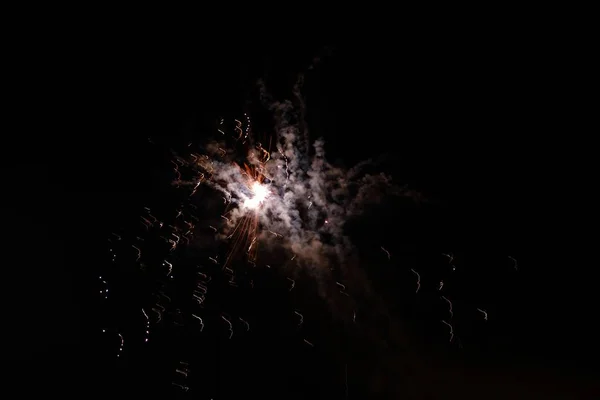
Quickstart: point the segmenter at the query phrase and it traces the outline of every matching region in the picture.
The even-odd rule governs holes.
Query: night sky
[[[583,272],[596,261],[583,258],[582,243],[553,233],[562,223],[571,189],[556,172],[569,155],[551,153],[544,140],[555,125],[549,110],[552,88],[542,48],[529,39],[513,40],[506,37],[408,36],[399,41],[339,40],[330,42],[292,41],[284,45],[254,39],[234,44],[200,42],[195,46],[164,40],[143,40],[133,35],[120,39],[90,38],[55,52],[57,65],[39,71],[29,62],[23,72],[32,89],[17,98],[41,102],[41,112],[23,111],[6,147],[2,172],[6,190],[2,210],[5,231],[2,338],[8,385],[23,393],[156,396],[215,398],[445,399],[450,398],[591,398],[597,367],[590,361],[595,350],[592,305]],[[140,231],[139,219],[147,205],[167,219],[173,218],[182,195],[173,187],[172,150],[205,142],[215,135],[215,123],[222,117],[231,121],[249,111],[258,130],[268,131],[272,115],[260,109],[257,80],[263,79],[275,100],[288,100],[300,73],[304,75],[305,122],[312,141],[323,136],[328,161],[344,169],[371,158],[373,173],[385,172],[412,194],[406,198],[381,198],[377,205],[365,207],[363,215],[343,222],[361,262],[353,286],[370,288],[370,295],[356,300],[357,318],[344,314],[344,297],[322,298],[311,275],[300,272],[291,292],[285,267],[251,269],[256,288],[241,287],[234,290],[216,279],[212,305],[204,310],[206,330],[200,333],[190,314],[189,286],[194,274],[185,269],[161,289],[172,300],[162,322],[152,320],[148,344],[144,342],[145,320],[140,310],[158,290],[157,275],[125,261],[117,266],[110,263],[107,241],[115,231],[128,243],[115,245],[124,254]],[[193,243],[175,256],[181,265],[195,266],[208,258],[208,249]],[[247,316],[252,328],[246,333],[238,321],[231,340],[219,317],[224,313]],[[161,258],[158,233],[148,234],[147,265]],[[200,220],[220,217],[202,199],[195,200]],[[454,341],[448,342],[448,307],[441,294],[453,301]],[[111,296],[105,300],[98,276],[107,278]],[[183,360],[190,365],[187,379],[175,371]],[[117,358],[120,331],[126,338],[122,357]],[[414,270],[420,274],[421,286],[416,294]],[[300,327],[294,310],[302,310],[304,321]],[[234,265],[241,270],[250,269],[242,259]],[[187,394],[171,382],[189,387]],[[447,282],[445,290],[438,290],[440,280]],[[487,322],[477,308],[488,312]]]

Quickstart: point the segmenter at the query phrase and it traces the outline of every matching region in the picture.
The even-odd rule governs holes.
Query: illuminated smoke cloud
[[[293,100],[276,101],[270,96],[264,83],[259,81],[261,102],[273,113],[277,140],[266,163],[261,160],[261,148],[250,150],[245,156],[245,163],[254,168],[265,181],[257,180],[232,160],[233,151],[228,149],[225,143],[212,142],[205,146],[210,157],[193,161],[211,174],[212,178],[202,182],[221,192],[226,200],[233,205],[227,215],[226,228],[222,238],[229,237],[243,218],[250,216],[256,218],[261,228],[256,230],[255,234],[261,245],[271,249],[275,246],[282,246],[291,252],[296,263],[317,275],[327,275],[331,267],[350,268],[350,260],[353,256],[353,247],[344,233],[344,224],[350,218],[361,214],[366,206],[377,203],[386,195],[409,195],[403,189],[394,185],[390,177],[384,174],[369,175],[363,170],[372,163],[367,160],[348,170],[332,166],[326,159],[324,139],[317,139],[311,145],[304,121],[304,104],[300,91],[302,83],[301,78],[293,89]]]

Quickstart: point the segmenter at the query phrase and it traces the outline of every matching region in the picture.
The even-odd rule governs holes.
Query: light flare
[[[245,200],[244,205],[247,209],[255,210],[264,202],[269,195],[269,190],[267,186],[256,181],[252,183],[251,189],[253,194],[252,197]]]

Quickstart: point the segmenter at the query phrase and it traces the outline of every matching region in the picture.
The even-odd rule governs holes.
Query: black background
[[[415,211],[394,211],[387,227],[367,220],[362,227],[378,226],[389,249],[409,256],[449,250],[461,255],[464,265],[489,264],[488,270],[470,269],[463,281],[465,298],[490,298],[504,322],[472,338],[462,357],[444,349],[423,314],[431,306],[421,303],[404,306],[399,319],[409,325],[428,359],[450,360],[460,376],[452,393],[467,393],[466,386],[494,387],[507,376],[515,393],[549,392],[545,382],[583,392],[591,385],[594,323],[589,291],[592,260],[584,257],[586,246],[572,235],[563,221],[576,218],[569,200],[575,191],[567,166],[574,156],[553,139],[564,134],[564,120],[554,105],[563,90],[554,82],[557,66],[553,53],[537,35],[460,35],[414,33],[399,40],[356,39],[273,42],[256,37],[224,44],[202,38],[192,43],[127,34],[111,37],[90,35],[71,42],[40,37],[30,46],[14,45],[23,57],[12,57],[11,98],[16,123],[6,129],[3,161],[5,238],[3,292],[3,355],[13,383],[28,390],[86,391],[153,390],[136,367],[115,367],[103,352],[97,333],[94,274],[102,266],[105,235],[132,215],[147,197],[159,198],[164,178],[164,150],[147,150],[147,137],[160,138],[161,143],[176,144],[203,133],[219,114],[240,114],[259,77],[264,77],[279,97],[287,97],[299,71],[305,73],[305,90],[311,138],[325,136],[330,159],[350,166],[363,158],[385,155],[385,168],[396,180],[420,191],[434,204]],[[405,274],[374,269],[370,277],[394,310],[408,297],[389,294],[412,291],[410,282],[395,287],[389,278]],[[285,383],[262,382],[256,376],[253,384],[265,387],[265,393],[284,393]],[[275,343],[273,353],[280,352],[287,342],[257,337],[252,344]],[[506,255],[514,255],[519,261],[518,278],[512,271]],[[313,389],[325,394],[340,388],[339,377],[326,389]],[[335,374],[323,360],[321,375]],[[363,236],[365,248],[376,241]],[[433,372],[424,382],[437,380]],[[141,357],[131,365],[144,365]]]

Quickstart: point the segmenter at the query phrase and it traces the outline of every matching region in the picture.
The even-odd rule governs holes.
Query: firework
[[[418,201],[421,197],[416,192],[395,184],[389,175],[368,173],[369,160],[347,170],[330,165],[325,156],[324,141],[320,138],[311,143],[301,123],[304,103],[278,102],[270,98],[265,88],[261,84],[261,99],[274,118],[272,134],[257,135],[249,112],[238,119],[219,119],[210,140],[189,143],[182,149],[173,152],[168,164],[172,171],[173,202],[143,208],[136,228],[128,232],[114,232],[109,239],[109,264],[116,269],[152,278],[135,309],[143,318],[140,341],[150,346],[166,324],[179,330],[192,329],[200,338],[214,333],[231,344],[251,336],[260,324],[252,319],[252,310],[230,303],[227,295],[235,291],[255,291],[255,282],[264,274],[281,277],[279,283],[286,296],[302,296],[303,276],[310,276],[318,287],[317,291],[339,319],[349,321],[353,329],[363,329],[366,336],[375,336],[368,326],[371,313],[390,317],[383,301],[369,285],[365,272],[359,268],[355,248],[345,230],[344,224],[387,196],[405,196]],[[417,299],[432,290],[446,308],[440,331],[452,345],[460,342],[459,301],[455,311],[448,297],[438,295],[440,290],[452,290],[452,279],[431,279],[427,272],[408,267],[405,276],[409,295]],[[292,307],[288,315],[304,351],[320,347],[318,330],[311,326],[311,317],[304,307]],[[178,359],[173,365],[172,386],[186,392],[191,389],[187,377],[194,374],[192,366]],[[389,265],[399,259],[392,243],[373,247],[382,264]],[[117,357],[122,360],[128,353],[132,332],[119,331]],[[100,293],[106,301],[118,301],[120,294],[107,296],[110,279],[102,274]],[[439,256],[439,262],[453,274],[456,270],[454,253]],[[477,307],[479,319],[488,321],[487,311]],[[346,392],[348,365],[344,364]],[[121,298],[128,296],[127,289],[121,289]],[[369,307],[362,304],[361,299],[369,298]],[[299,85],[295,94],[301,98]],[[189,256],[195,250],[199,256]]]

